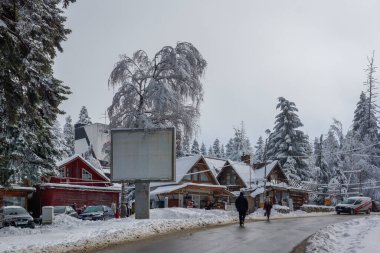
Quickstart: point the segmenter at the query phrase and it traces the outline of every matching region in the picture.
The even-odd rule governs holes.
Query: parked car
[[[372,201],[370,197],[350,197],[346,199],[342,202],[343,203],[338,204],[335,208],[337,214],[344,213],[348,213],[352,215],[352,214],[365,213],[369,214],[371,210],[372,206]]]
[[[79,218],[79,216],[77,212],[70,206],[54,206],[54,215],[66,214],[73,217],[78,218]]]
[[[79,216],[81,219],[86,220],[105,220],[116,217],[115,216],[115,215],[110,207],[103,205],[98,205],[94,206],[88,206]]]
[[[372,202],[372,207],[371,211],[376,212],[380,212],[380,201],[374,200]]]
[[[2,216],[2,221],[0,220],[0,227],[5,226],[27,227],[34,228],[35,226],[34,220],[33,218],[23,207],[19,206],[6,206],[0,208],[0,219],[1,219]]]

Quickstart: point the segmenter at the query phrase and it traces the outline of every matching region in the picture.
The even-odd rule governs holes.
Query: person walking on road
[[[243,226],[247,210],[248,210],[248,202],[246,198],[244,196],[243,192],[240,192],[240,194],[238,198],[236,199],[235,204],[236,208],[239,213],[239,218],[240,226]]]
[[[269,197],[267,197],[265,202],[264,204],[264,208],[265,214],[267,217],[267,221],[269,221],[271,211],[272,207],[272,205],[271,201]]]

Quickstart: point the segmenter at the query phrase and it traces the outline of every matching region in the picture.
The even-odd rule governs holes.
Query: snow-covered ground
[[[209,210],[176,208],[169,208],[165,209],[151,209],[151,219],[147,220],[137,220],[132,217],[123,219],[113,219],[106,221],[84,221],[64,215],[56,216],[53,225],[36,226],[36,229],[8,227],[0,229],[0,252],[70,252],[75,250],[79,251],[92,248],[102,247],[119,242],[140,239],[160,234],[212,225],[226,224],[236,222],[238,216],[236,211]],[[302,211],[291,212],[287,214],[276,213],[275,209],[272,213],[274,218],[296,217],[322,215],[326,215],[326,213],[306,213]],[[247,217],[247,220],[265,220],[263,209],[260,209]]]
[[[367,216],[365,217],[331,225],[324,229],[322,229],[308,239],[309,244],[306,249],[307,253],[315,252],[324,253],[344,253],[348,252],[351,253],[376,253],[380,252],[380,243],[379,239],[380,233],[380,216]]]

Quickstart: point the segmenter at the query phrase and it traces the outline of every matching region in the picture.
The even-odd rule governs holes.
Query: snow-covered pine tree
[[[319,183],[325,184],[329,183],[331,176],[331,174],[326,161],[325,159],[323,143],[324,143],[323,136],[322,134],[319,139],[319,141],[317,137],[314,143],[314,147],[315,165],[318,169],[318,173],[319,172],[316,176],[318,177],[314,179]]]
[[[245,126],[244,128],[244,123],[242,120],[240,128],[234,128],[235,134],[234,138],[230,139],[230,140],[226,147],[230,150],[226,151],[230,154],[226,157],[234,161],[240,161],[242,155],[245,154],[252,154],[253,152],[249,139],[246,135]]]
[[[377,67],[374,64],[374,50],[372,56],[373,57],[368,58],[368,62],[366,71],[367,73],[367,79],[364,84],[367,88],[367,99],[368,97],[367,106],[367,117],[366,121],[368,129],[368,134],[370,139],[374,141],[375,141],[374,138],[378,139],[378,120],[376,116],[376,115],[378,111],[378,107],[376,103],[377,93],[376,91],[377,87],[376,88],[377,79],[374,75],[376,71]]]
[[[213,153],[213,149],[211,145],[208,150],[208,155],[209,157],[213,157],[216,155]]]
[[[226,156],[225,153],[224,145],[222,143],[221,146],[221,150],[220,154],[221,156],[220,157],[224,159],[225,159]]]
[[[308,140],[303,131],[296,129],[303,126],[296,112],[298,111],[294,102],[289,101],[282,97],[278,98],[279,103],[277,104],[276,109],[280,109],[280,113],[276,116],[275,125],[273,131],[269,136],[267,156],[270,159],[278,159],[284,168],[284,170],[288,175],[293,174],[303,180],[309,180],[311,176],[305,160],[307,156],[306,152],[308,143]],[[290,156],[294,159],[289,159]]]
[[[91,119],[88,114],[88,111],[86,107],[84,106],[82,106],[82,107],[79,114],[78,120],[76,124],[80,124],[85,125],[92,124]]]
[[[43,1],[39,0],[2,0],[0,6],[0,134],[0,184],[7,184],[10,174],[15,173],[13,177],[17,182],[26,176],[32,183],[39,181],[42,175],[52,174],[55,165],[54,158],[57,152],[52,142],[52,127],[58,114],[63,113],[58,107],[70,92],[68,87],[64,86],[62,82],[54,77],[52,65],[58,51],[62,51],[61,43],[71,31],[63,27],[66,19],[63,15],[64,10],[72,0]]]
[[[368,100],[364,92],[361,92],[359,100],[357,104],[357,106],[354,112],[354,117],[352,129],[355,134],[361,140],[363,140],[365,136],[368,132],[368,122],[367,124],[368,116],[367,117],[368,109]]]
[[[183,138],[182,147],[184,155],[189,155],[191,153],[190,146],[190,141],[189,136],[186,136]]]
[[[194,154],[200,154],[200,149],[198,141],[195,139],[194,139],[191,149],[191,153]]]
[[[145,51],[141,50],[134,53],[132,57],[123,54],[120,59],[116,64],[109,77],[109,86],[120,89],[114,95],[112,104],[108,109],[111,127],[143,128],[175,126],[177,130],[181,129],[183,139],[186,137],[191,138],[197,127],[197,122],[200,115],[200,105],[203,100],[203,86],[201,79],[204,73],[207,64],[200,53],[191,43],[185,42],[179,42],[175,47],[165,46],[150,59]]]
[[[216,138],[213,144],[213,152],[215,156],[219,158],[221,157],[220,142],[218,138]]]
[[[226,145],[226,155],[225,155],[227,159],[231,159],[229,158],[232,157],[233,151],[233,140],[231,137]]]
[[[74,135],[74,128],[72,122],[71,116],[67,116],[65,119],[65,124],[63,128],[64,147],[64,151],[63,157],[69,157],[73,155],[74,155],[74,140],[75,142]]]
[[[253,162],[255,163],[259,163],[264,161],[264,153],[265,145],[262,137],[261,135],[258,139],[257,143],[255,147],[255,152],[253,156]]]
[[[65,150],[64,142],[65,142],[61,127],[59,122],[56,120],[52,128],[52,134],[53,132],[52,140],[51,140],[54,146],[55,150],[57,150],[57,152],[54,157],[55,161],[59,161],[63,159],[61,158],[64,158],[64,148]]]
[[[205,144],[202,142],[200,151],[201,153],[201,154],[206,156],[207,154],[207,152]]]

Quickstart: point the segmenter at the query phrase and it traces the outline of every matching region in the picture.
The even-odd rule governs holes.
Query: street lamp
[[[265,132],[267,135],[267,137],[265,141],[264,154],[263,158],[264,162],[264,190],[263,195],[265,199],[266,196],[266,176],[267,172],[266,174],[267,158],[267,151],[268,139],[271,132],[268,128]]]

